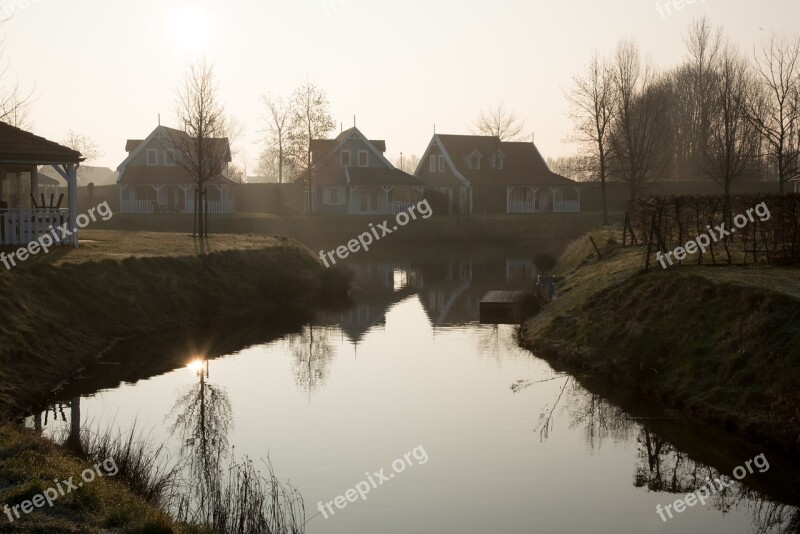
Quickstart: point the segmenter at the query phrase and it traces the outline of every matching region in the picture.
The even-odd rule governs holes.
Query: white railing
[[[515,214],[522,213],[535,213],[536,211],[535,201],[511,201],[509,208],[509,213]]]
[[[217,215],[234,214],[234,201],[230,200],[223,201],[208,201],[208,214],[213,215]],[[190,201],[183,213],[194,213],[194,203]]]
[[[174,213],[174,209],[165,204],[157,204],[153,201],[128,200],[121,202],[121,213],[138,214],[155,214],[155,205],[158,205],[158,210],[160,214]],[[234,213],[234,201],[230,200],[224,201],[208,201],[208,213],[212,215],[229,214]],[[194,203],[190,202],[182,212],[184,214],[194,213]]]
[[[580,203],[577,201],[556,201],[553,205],[553,211],[557,213],[580,213]]]
[[[405,212],[409,210],[415,203],[406,201],[394,201],[390,203],[390,214],[395,215],[401,212]]]
[[[54,242],[62,242],[62,234],[57,229],[54,234],[50,231],[68,222],[68,210],[54,209],[32,209],[19,208],[13,209],[0,210],[0,245],[14,245],[25,244],[35,241],[45,234],[50,232]]]
[[[144,214],[154,214],[153,201],[139,200],[123,200],[121,203],[121,213]]]

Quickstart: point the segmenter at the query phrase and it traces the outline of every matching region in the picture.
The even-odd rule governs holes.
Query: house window
[[[435,174],[436,170],[436,155],[431,155],[430,158],[430,172]]]
[[[358,154],[358,166],[361,167],[367,167],[368,165],[368,155],[367,151],[359,151]]]
[[[175,155],[175,150],[170,149],[165,151],[165,165],[173,166],[176,162]]]
[[[342,205],[346,203],[344,187],[333,186],[335,187],[328,187],[323,190],[323,203],[327,205],[337,206]]]
[[[470,158],[470,168],[473,170],[480,170],[480,156],[476,154],[473,154]]]
[[[505,157],[499,156],[497,160],[497,169],[499,170],[503,170],[504,168],[504,158]]]
[[[444,163],[444,159],[443,155],[439,155],[438,158],[438,164],[439,172],[444,172],[445,168]]]
[[[158,165],[158,151],[154,149],[148,149],[147,152],[147,165],[150,166],[154,166]]]
[[[340,154],[340,158],[341,166],[344,167],[350,167],[351,165],[351,152],[349,151],[342,151]]]

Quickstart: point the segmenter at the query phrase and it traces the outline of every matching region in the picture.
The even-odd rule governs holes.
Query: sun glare
[[[203,369],[204,364],[202,360],[195,360],[190,363],[187,366],[190,370],[196,373],[200,373]]]
[[[211,18],[204,8],[196,5],[185,5],[174,9],[169,19],[169,26],[168,31],[175,46],[179,51],[194,54],[201,53],[208,49],[213,40],[214,26]]]

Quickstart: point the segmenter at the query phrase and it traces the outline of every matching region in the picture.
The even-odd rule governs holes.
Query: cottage
[[[7,124],[0,121],[0,245],[24,245],[38,239],[55,227],[66,225],[71,234],[65,234],[65,241],[77,248],[78,242],[77,223],[77,170],[84,157],[76,151]],[[66,203],[63,194],[53,192],[47,197],[39,185],[38,168],[43,165],[51,166],[67,184]]]
[[[533,142],[505,142],[494,136],[452,135],[433,135],[415,174],[429,189],[438,192],[449,213],[462,214],[512,214],[554,212],[580,212],[580,188],[577,182],[556,174],[551,171]]]
[[[384,215],[396,214],[421,201],[424,193],[424,185],[419,179],[395,168],[384,156],[386,149],[385,141],[371,141],[355,127],[341,133],[337,138],[330,140],[316,139],[311,141],[312,166],[311,170],[312,212],[321,214]],[[307,173],[303,179],[308,179]]]
[[[197,182],[179,162],[180,152],[177,148],[177,140],[189,139],[184,132],[159,125],[145,140],[127,140],[126,149],[128,156],[118,167],[119,174],[118,178],[121,212],[146,214],[161,213],[194,213]],[[234,199],[233,192],[235,183],[222,172],[205,183],[208,194],[208,214],[230,214],[234,212]],[[229,139],[213,139],[212,150],[217,152],[226,165],[232,161]]]

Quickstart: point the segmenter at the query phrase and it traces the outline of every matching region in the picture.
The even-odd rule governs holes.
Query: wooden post
[[[630,212],[626,212],[624,221],[623,226],[623,248],[627,246],[627,234],[629,222],[630,214]]]
[[[645,266],[645,271],[648,271],[650,267],[650,258],[652,249],[652,245],[656,224],[656,218],[654,213],[652,217],[651,227],[648,240],[647,247],[647,252]]]
[[[593,246],[597,254],[599,259],[602,259],[602,255],[592,236],[589,236],[589,239]]]

